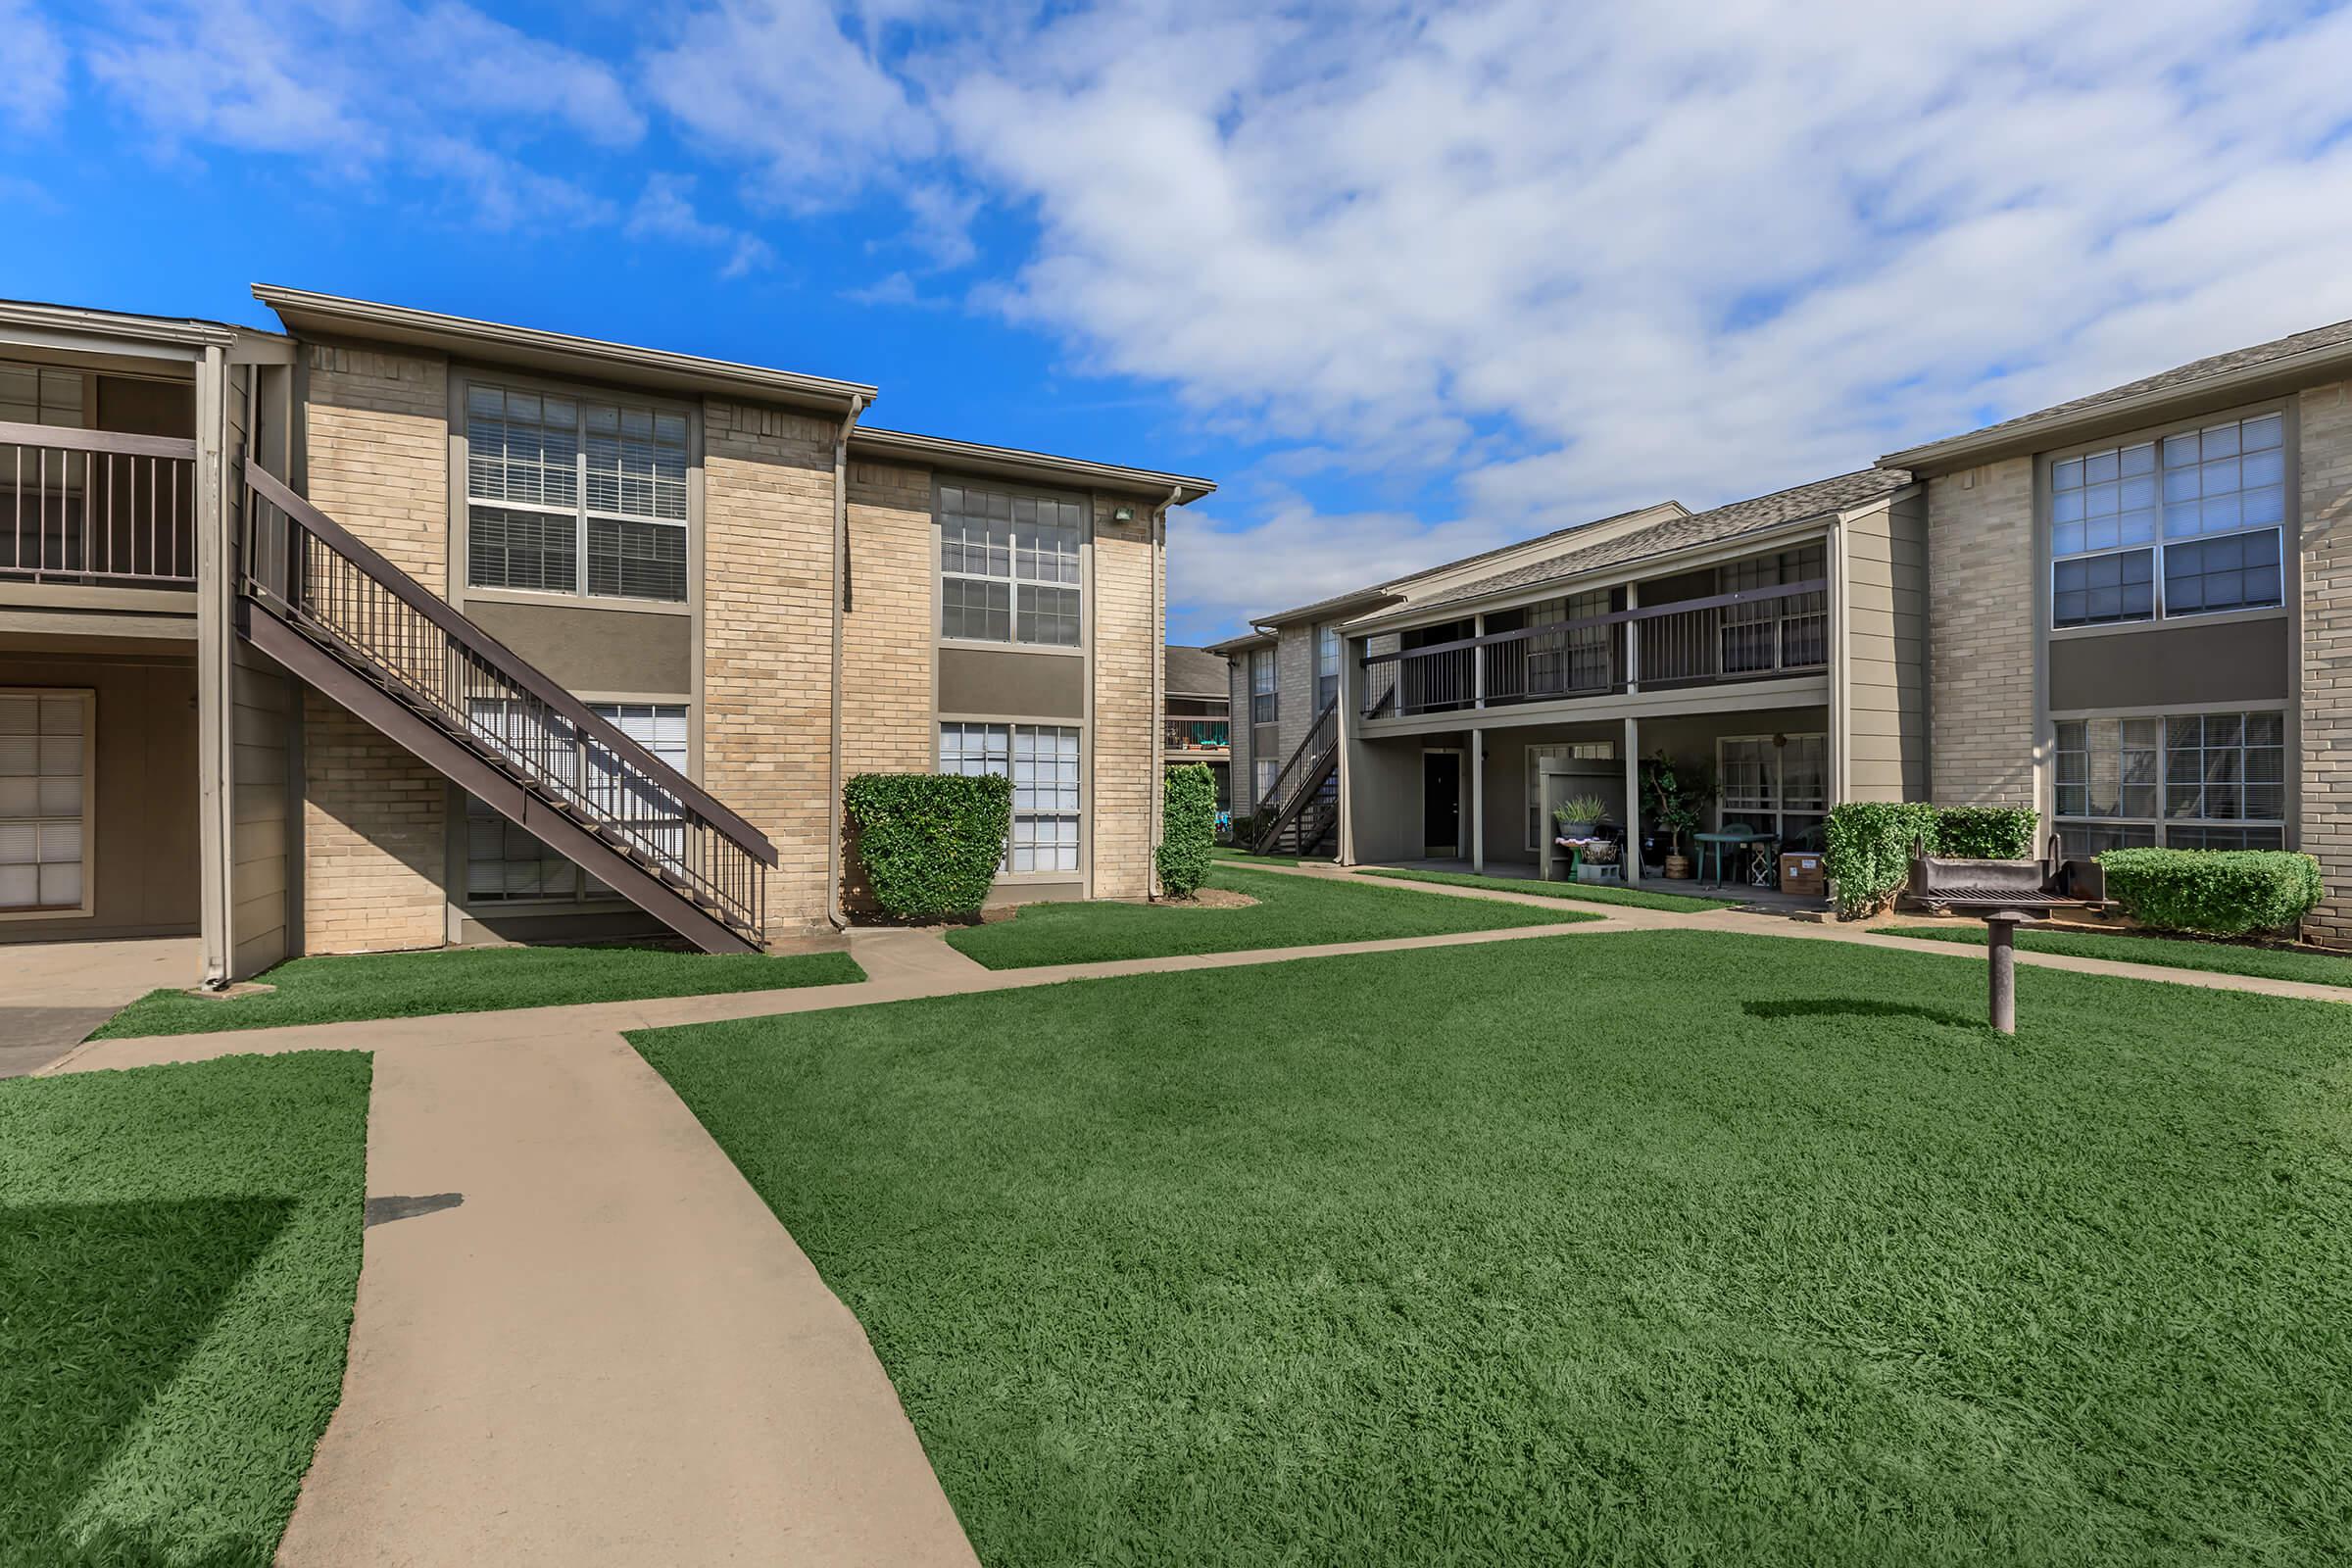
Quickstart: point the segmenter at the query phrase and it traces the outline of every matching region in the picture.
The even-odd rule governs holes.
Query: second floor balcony
[[[145,589],[193,589],[197,576],[195,441],[191,438],[119,433],[50,425],[0,422],[0,581]]]
[[[1230,746],[1229,725],[1225,718],[1184,717],[1171,716],[1164,720],[1163,750],[1168,753],[1226,752]]]
[[[1826,579],[1816,578],[1443,641],[1419,647],[1365,653],[1363,718],[1374,719],[1748,681],[1827,669],[1830,638]]]

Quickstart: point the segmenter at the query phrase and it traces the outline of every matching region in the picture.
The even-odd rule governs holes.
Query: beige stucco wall
[[[1092,769],[1089,829],[1092,834],[1093,895],[1100,898],[1142,898],[1152,890],[1150,836],[1159,802],[1159,778],[1152,742],[1158,720],[1153,702],[1154,675],[1163,639],[1163,619],[1153,613],[1163,554],[1152,537],[1153,508],[1149,501],[1103,495],[1096,497],[1093,550]],[[1137,521],[1121,524],[1111,518],[1115,505],[1132,506]]]
[[[1929,612],[1931,625],[1929,697],[1933,798],[1941,805],[2035,805],[2036,801],[2034,709],[2035,547],[2034,529],[2034,459],[2018,457],[1930,480],[1927,545]]]
[[[2307,923],[2307,935],[2331,944],[2352,945],[2352,382],[2304,390],[2300,397],[2300,560],[2302,595],[2300,761],[2301,848],[2319,857],[2331,895]]]
[[[705,787],[766,835],[779,855],[767,886],[771,929],[824,920],[827,906],[833,549],[833,446],[836,424],[788,410],[713,400],[705,404],[703,735]]]

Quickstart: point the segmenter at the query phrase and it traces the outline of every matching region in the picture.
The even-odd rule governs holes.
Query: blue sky
[[[2234,346],[2352,316],[2352,11],[2241,3],[1810,5],[1314,5],[945,6],[923,0],[474,3],[464,0],[0,0],[0,198],[15,219],[0,295],[267,322],[244,290],[258,278],[880,383],[875,423],[1212,475],[1224,491],[1180,516],[1172,541],[1172,638],[1208,640],[1268,610],[1669,495],[1696,508],[1864,466],[1880,453]]]

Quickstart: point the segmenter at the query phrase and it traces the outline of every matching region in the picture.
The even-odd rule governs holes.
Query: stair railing
[[[1325,704],[1258,804],[1261,814],[1270,801],[1276,808],[1252,848],[1262,853],[1303,803],[1301,798],[1309,779],[1318,772],[1322,762],[1337,747],[1337,697]]]
[[[406,704],[476,749],[726,925],[758,943],[764,935],[764,868],[776,864],[777,852],[756,828],[462,614],[265,470],[248,464],[238,570],[241,590],[253,604],[322,644]]]

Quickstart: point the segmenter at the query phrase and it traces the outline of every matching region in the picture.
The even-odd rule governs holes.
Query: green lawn
[[[95,1038],[168,1035],[839,984],[863,980],[863,971],[845,952],[784,956],[592,947],[588,948],[503,948],[310,957],[287,961],[259,977],[275,991],[218,1001],[161,989],[134,1002],[97,1030]]]
[[[2029,968],[2013,1041],[1983,1027],[1982,972],[1933,956],[1729,933],[1679,931],[1530,941],[1119,979],[647,1033],[635,1037],[863,1322],[983,1559],[992,1563],[2279,1564],[2342,1560],[2352,1519],[2352,1014],[2333,1006]]]
[[[1696,912],[1740,906],[1739,900],[1662,893],[1606,884],[1573,883],[1397,868],[1360,870],[1359,875],[1507,892],[1561,899],[1688,912]]]
[[[1210,853],[1212,858],[1240,863],[1296,867],[1301,863],[1300,858],[1261,855],[1233,846],[1213,846]],[[1331,863],[1327,858],[1312,858],[1319,863]]]
[[[1243,892],[1259,901],[1253,907],[1222,908],[1108,902],[1042,904],[1023,906],[1012,920],[950,931],[946,939],[956,949],[991,969],[1364,941],[1575,921],[1595,917],[1484,901],[1435,899],[1353,881],[1308,878],[1220,865],[1211,869],[1205,886]]]
[[[2025,951],[2337,986],[2352,987],[2352,956],[2141,935],[2045,931],[2021,926],[2016,935],[2016,947]],[[1984,927],[1977,921],[1946,926],[1890,925],[1871,927],[1873,933],[1983,946],[1986,939]]]
[[[269,1564],[340,1388],[361,1254],[369,1059],[352,1053],[311,1053],[0,1083],[0,1565],[200,1565],[209,1568]]]

